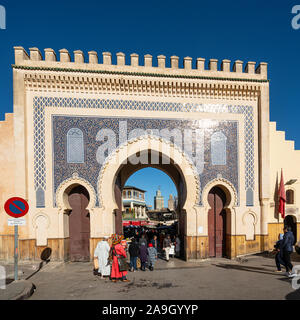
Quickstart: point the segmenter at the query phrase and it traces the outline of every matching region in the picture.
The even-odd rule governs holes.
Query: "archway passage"
[[[174,213],[172,217],[176,220],[176,229],[173,233],[174,235],[178,234],[180,238],[181,253],[181,257],[185,258],[185,248],[184,244],[186,233],[186,216],[185,209],[183,208],[187,195],[186,183],[179,165],[174,163],[172,159],[167,160],[163,154],[155,151],[156,150],[148,150],[148,161],[144,164],[139,163],[137,164],[133,164],[129,161],[125,164],[121,165],[116,173],[114,188],[114,194],[117,207],[114,212],[115,216],[115,229],[117,233],[123,234],[123,230],[122,215],[123,211],[122,200],[123,189],[129,177],[138,171],[150,167],[162,172],[168,176],[174,185],[176,192],[177,199],[173,209]],[[151,164],[151,153],[156,155],[157,163],[155,164]],[[156,186],[160,185],[160,181],[158,178]],[[169,233],[172,231],[164,230],[163,233]],[[144,189],[144,185],[139,185],[140,188]],[[167,209],[166,207],[161,209]]]
[[[226,201],[226,196],[223,190],[219,187],[215,187],[210,190],[208,197],[208,201],[211,208],[208,212],[208,223],[209,257],[222,257],[226,256],[226,212],[224,208]]]
[[[89,246],[90,236],[90,220],[89,211],[86,209],[89,203],[89,193],[84,187],[79,185],[73,188],[70,192],[68,196],[69,203],[72,209],[69,216],[69,227],[70,249],[70,261],[90,261],[90,250]]]
[[[284,219],[284,226],[288,226],[291,227],[291,231],[293,232],[294,236],[294,245],[297,241],[297,222],[296,217],[295,217],[291,215],[287,215]]]

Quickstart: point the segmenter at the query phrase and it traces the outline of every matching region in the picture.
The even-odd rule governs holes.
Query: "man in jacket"
[[[293,251],[294,237],[293,233],[291,231],[291,227],[289,226],[285,226],[283,230],[284,230],[284,234],[282,242],[280,244],[280,250],[282,253],[282,257],[285,264],[287,270],[287,274],[289,277],[293,277],[295,275],[293,274],[292,273],[293,265],[291,264],[290,255]]]
[[[130,262],[130,271],[137,271],[137,259],[139,255],[139,246],[135,239],[136,238],[133,238],[129,246]]]

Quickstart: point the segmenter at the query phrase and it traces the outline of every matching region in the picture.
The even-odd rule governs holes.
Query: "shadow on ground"
[[[254,256],[262,257],[275,260],[275,253],[269,252],[265,251],[267,252],[258,253],[253,255]],[[300,262],[300,254],[296,253],[298,252],[293,252],[291,255],[291,261],[294,262]]]
[[[286,295],[286,300],[300,300],[300,289],[298,289]]]
[[[39,266],[37,270],[27,277],[26,278],[25,280],[27,280],[34,276],[37,273],[41,270],[44,265],[50,262],[50,258],[52,251],[52,249],[48,247],[44,249],[41,254],[41,260],[42,260],[39,264]]]
[[[259,267],[244,266],[240,265],[224,264],[211,264],[219,268],[230,269],[244,271],[258,273],[272,275],[275,273],[265,268]]]

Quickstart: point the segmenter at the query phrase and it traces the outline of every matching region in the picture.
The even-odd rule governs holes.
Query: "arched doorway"
[[[222,257],[226,256],[226,212],[224,208],[226,203],[226,194],[221,188],[217,187],[213,187],[210,191],[208,195],[208,202],[210,206],[208,213],[208,230],[209,252],[209,257]]]
[[[113,232],[122,232],[122,211],[120,199],[124,185],[129,176],[138,170],[149,166],[160,169],[170,176],[177,188],[178,194],[179,224],[181,239],[184,240],[180,243],[184,247],[183,254],[184,260],[195,259],[201,254],[200,249],[200,241],[194,247],[193,243],[197,241],[195,236],[198,232],[197,222],[200,218],[201,207],[199,206],[200,198],[199,200],[200,181],[198,172],[192,161],[178,148],[171,143],[163,139],[150,135],[132,139],[115,150],[103,164],[98,177],[98,191],[101,215],[107,215],[108,220],[111,213],[112,220]],[[143,155],[143,161],[145,154],[146,161],[139,162],[131,161],[132,156],[139,157]]]
[[[297,241],[297,222],[296,217],[291,215],[287,215],[284,219],[284,226],[288,226],[291,227],[291,231],[293,232],[295,240],[294,241],[294,245]]]
[[[79,185],[72,188],[68,195],[68,200],[71,208],[72,208],[69,214],[69,227],[70,249],[70,261],[90,261],[90,250],[89,246],[90,238],[90,218],[89,211],[86,209],[89,203],[90,198],[87,189],[80,185]]]
[[[120,166],[116,174],[114,189],[114,193],[115,201],[118,207],[115,211],[115,229],[117,233],[121,234],[123,233],[122,216],[122,199],[123,189],[129,178],[137,172],[146,168],[152,168],[162,172],[163,174],[167,175],[174,185],[176,190],[177,201],[175,211],[176,216],[178,217],[177,221],[176,232],[174,230],[170,231],[165,230],[164,233],[170,233],[172,235],[178,234],[180,238],[181,248],[181,255],[183,259],[185,256],[185,246],[184,248],[186,229],[186,213],[183,206],[186,201],[187,192],[185,179],[180,169],[180,167],[171,160],[167,164],[163,155],[152,150],[148,150],[149,161],[145,164],[133,164],[129,161],[127,163]],[[156,154],[158,160],[156,165],[150,163],[151,152]],[[157,186],[160,184],[160,180],[156,180]]]
[[[178,189],[171,177],[162,170],[156,168],[146,167],[135,172],[126,180],[125,185],[122,191],[123,213],[123,230],[125,237],[131,238],[134,237],[138,238],[143,231],[149,241],[155,236],[157,236],[159,249],[161,248],[164,235],[168,233],[175,242],[176,235],[179,235],[179,229],[178,225],[179,213],[177,209],[178,205]],[[184,250],[179,251],[183,253]]]

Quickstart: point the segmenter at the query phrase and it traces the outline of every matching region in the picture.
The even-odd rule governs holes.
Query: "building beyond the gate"
[[[156,195],[154,197],[154,209],[157,210],[164,208],[164,198],[161,194],[161,190],[159,188],[156,192]]]
[[[27,199],[31,210],[26,216],[26,226],[19,226],[19,259],[39,259],[44,248],[51,247],[53,260],[75,260],[89,250],[91,257],[98,240],[122,230],[122,194],[126,180],[137,170],[150,166],[165,171],[176,185],[178,197],[176,207],[178,216],[183,258],[188,260],[219,256],[234,257],[272,249],[284,222],[278,211],[278,188],[282,168],[286,184],[287,198],[285,223],[290,223],[299,242],[300,232],[300,151],[294,149],[294,142],[285,140],[285,133],[276,129],[276,122],[269,122],[269,83],[266,63],[248,62],[210,59],[208,63],[202,58],[198,58],[195,67],[191,57],[186,58],[158,56],[155,64],[151,55],[145,55],[142,62],[137,54],[130,54],[130,65],[126,64],[125,54],[116,53],[116,65],[110,52],[103,52],[101,56],[95,51],[88,52],[88,56],[78,49],[71,55],[65,48],[57,52],[48,48],[42,54],[38,48],[30,48],[28,52],[23,47],[15,47],[15,63],[13,67],[13,114],[6,114],[0,126],[0,259],[13,260],[14,228],[7,225],[8,217],[3,209],[5,201],[13,195]],[[79,223],[81,215],[85,222],[74,225],[76,213]]]
[[[171,210],[175,210],[175,199],[174,199],[172,194],[169,195],[168,204],[168,208]]]
[[[146,191],[133,186],[125,186],[123,189],[123,193],[122,199],[123,203],[124,213],[130,216],[130,215],[135,219],[147,219],[146,209],[145,194]]]

